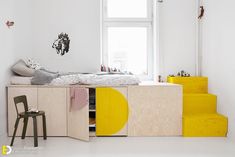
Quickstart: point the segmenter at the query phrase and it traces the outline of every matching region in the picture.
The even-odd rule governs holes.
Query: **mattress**
[[[52,82],[47,85],[57,86],[68,85],[82,84],[85,85],[102,85],[109,86],[128,85],[135,85],[140,83],[140,82],[139,78],[134,75],[126,75],[118,74],[110,75],[106,75],[86,74],[73,74],[71,75],[63,75],[56,78],[51,81]],[[31,85],[31,81],[32,77],[12,76],[10,80],[10,83],[13,85]]]
[[[10,83],[13,85],[31,85],[31,81],[32,77],[28,77],[16,76],[12,76],[10,80]]]
[[[55,79],[54,78],[50,84],[51,85],[69,85],[76,84],[95,85],[103,85],[107,86],[107,85],[111,86],[124,85],[132,85],[139,84],[140,82],[139,78],[134,75],[125,75],[119,74],[109,75],[105,75],[87,74],[75,74],[73,75],[67,75],[61,76]]]

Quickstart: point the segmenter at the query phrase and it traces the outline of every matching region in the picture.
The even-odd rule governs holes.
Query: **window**
[[[112,68],[116,68],[122,71],[126,71],[131,72],[139,76],[143,79],[153,79],[153,15],[152,0],[103,0],[102,9],[102,63]]]

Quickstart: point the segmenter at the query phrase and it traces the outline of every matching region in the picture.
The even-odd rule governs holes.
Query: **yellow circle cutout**
[[[128,118],[128,103],[126,98],[122,93],[117,90],[119,89],[107,88],[96,88],[96,135],[99,136],[109,136],[117,134],[117,133],[123,129],[127,122]]]

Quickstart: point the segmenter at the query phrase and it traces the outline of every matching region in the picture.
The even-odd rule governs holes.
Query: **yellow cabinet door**
[[[99,87],[97,88],[96,89],[96,135],[99,136],[127,136],[127,129],[128,113],[127,92],[127,88],[125,87],[117,87],[113,88],[105,87]]]

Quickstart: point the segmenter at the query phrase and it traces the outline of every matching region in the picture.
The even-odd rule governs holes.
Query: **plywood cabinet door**
[[[7,88],[8,92],[8,136],[12,136],[14,131],[14,127],[17,115],[14,102],[14,97],[22,95],[26,95],[27,97],[28,104],[29,108],[37,108],[37,88],[35,87],[9,87]],[[29,118],[28,125],[27,129],[26,136],[32,136],[33,134],[33,127],[32,118]],[[21,136],[23,128],[23,119],[21,119],[18,127],[16,136]],[[23,104],[18,104],[19,113],[24,111]]]
[[[117,87],[113,88],[109,87],[99,87],[97,88],[96,89],[96,135],[99,136],[127,136],[127,129],[128,113],[127,92],[127,88],[125,87]]]
[[[59,88],[55,87],[51,88],[39,87],[38,90],[38,109],[44,111],[45,111],[46,116],[47,134],[49,136],[67,136],[67,105],[66,92],[66,88]],[[42,135],[42,118],[38,116],[38,129],[39,135]]]
[[[76,110],[70,108],[71,104],[71,101],[70,88],[67,88],[67,110],[68,122],[68,136],[73,138],[78,139],[85,141],[89,141],[89,107],[88,100],[86,105],[80,109]],[[86,93],[88,97],[89,92],[88,89],[80,87],[86,92]]]
[[[128,86],[128,99],[130,111],[129,110],[128,131],[128,136],[177,136],[182,135],[182,87],[177,85],[160,85],[156,86]]]

